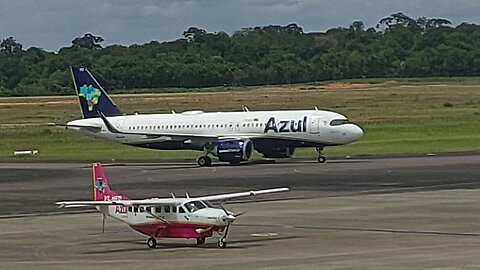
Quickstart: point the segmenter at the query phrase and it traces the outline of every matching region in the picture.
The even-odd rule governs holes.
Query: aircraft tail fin
[[[73,67],[72,65],[71,70],[74,84],[79,100],[83,118],[90,118],[99,117],[99,112],[103,112],[104,116],[118,116],[123,114],[111,99],[107,93],[88,70],[87,68],[81,67]]]
[[[129,198],[116,192],[112,191],[109,184],[103,169],[100,163],[94,163],[92,168],[93,172],[93,192],[94,200],[97,201],[123,200],[128,200]]]

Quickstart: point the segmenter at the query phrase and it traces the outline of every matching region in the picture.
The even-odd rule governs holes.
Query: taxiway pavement
[[[72,163],[0,163],[0,269],[143,269],[148,268],[181,269],[387,269],[480,268],[480,188],[480,155],[448,156],[346,160],[335,160],[322,165],[311,162],[283,162],[279,164],[257,164],[237,167],[223,166],[200,168],[185,163],[171,164],[106,164],[105,170],[113,188],[135,198],[168,196],[172,191],[179,195],[187,191],[192,195],[197,195],[284,186],[289,186],[293,191],[261,198],[283,200],[273,201],[257,201],[249,204],[235,203],[227,205],[230,210],[247,213],[237,220],[232,228],[228,246],[225,250],[216,248],[215,239],[208,239],[206,246],[196,246],[193,240],[159,240],[159,248],[151,250],[145,246],[145,237],[114,221],[107,222],[107,233],[101,234],[101,217],[96,213],[62,213],[52,204],[59,200],[91,199],[91,165]]]

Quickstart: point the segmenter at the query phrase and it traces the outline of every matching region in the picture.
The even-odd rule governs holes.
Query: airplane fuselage
[[[143,114],[108,117],[109,120],[118,130],[128,134],[119,134],[110,132],[105,125],[101,118],[90,118],[71,121],[67,124],[67,128],[79,131],[87,135],[136,146],[158,149],[183,149],[202,150],[204,141],[189,137],[189,135],[214,135],[220,138],[237,139],[251,138],[255,148],[269,140],[297,147],[309,147],[313,146],[320,147],[347,144],[358,140],[363,134],[362,129],[351,123],[332,125],[333,120],[346,120],[345,116],[334,112],[315,110],[291,110],[289,111],[222,112],[207,113],[200,111],[190,111],[174,114]],[[184,139],[172,138],[167,134],[186,137]],[[147,135],[151,134],[166,134],[160,138]]]
[[[121,205],[105,206],[98,207],[99,211],[115,219],[127,224],[133,229],[143,234],[157,238],[202,238],[211,237],[214,232],[223,232],[228,223],[232,221],[229,217],[232,213],[221,209],[212,207],[201,201],[189,200],[183,197],[178,199],[171,199],[171,203],[167,203],[156,207],[148,206],[125,206]],[[194,203],[204,208],[198,209],[193,209],[187,206]],[[233,220],[234,217],[230,216]]]

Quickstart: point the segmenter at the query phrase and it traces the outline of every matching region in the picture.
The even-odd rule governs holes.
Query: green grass
[[[335,89],[334,82],[286,85],[232,89],[222,92],[174,93],[150,95],[116,95],[112,98],[123,110],[130,113],[136,111],[147,113],[202,109],[206,111],[240,111],[242,105],[247,105],[251,110],[312,109],[316,104],[319,108],[337,111],[348,116],[350,120],[361,125],[365,132],[364,139],[354,144],[326,149],[325,154],[331,156],[390,155],[402,155],[449,152],[474,151],[480,150],[480,78],[422,78],[420,79],[374,79],[342,81],[342,84],[354,83],[361,85],[353,89],[347,88]],[[58,127],[49,126],[48,122],[64,124],[69,120],[81,118],[76,96],[66,97],[17,98],[0,98],[0,159],[5,160],[108,160],[193,159],[199,153],[190,151],[156,151],[131,147],[92,138]],[[13,151],[22,149],[39,149],[41,153],[37,157],[12,158]],[[316,155],[314,149],[300,149],[295,156],[304,157],[312,157]]]

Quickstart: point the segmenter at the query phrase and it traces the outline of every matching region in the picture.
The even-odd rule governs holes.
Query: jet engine
[[[247,161],[251,160],[253,153],[253,142],[248,139],[243,140],[227,140],[219,141],[216,146],[216,154],[219,160],[223,162],[228,162],[232,164],[237,164],[243,161]]]

